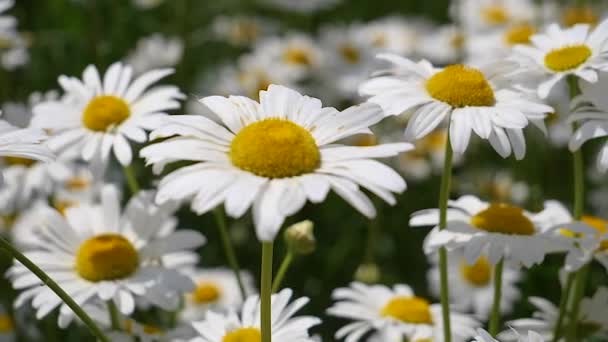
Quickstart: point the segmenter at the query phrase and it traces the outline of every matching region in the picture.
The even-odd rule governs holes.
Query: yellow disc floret
[[[492,268],[485,256],[481,256],[474,265],[470,265],[463,261],[461,262],[460,267],[460,271],[463,278],[471,285],[475,287],[485,287],[490,283],[491,279],[492,272]]]
[[[360,62],[361,58],[361,57],[360,53],[358,49],[352,45],[348,44],[345,44],[340,47],[339,51],[342,57],[347,63],[352,64],[356,64]]]
[[[218,286],[213,283],[209,282],[201,282],[197,284],[197,285],[193,293],[193,299],[195,303],[200,304],[209,304],[217,301],[221,296],[221,291]]]
[[[430,310],[430,305],[428,301],[422,298],[416,297],[411,297],[399,296],[390,300],[381,310],[381,315],[385,317],[391,317],[405,323],[422,324],[432,324],[433,322]]]
[[[34,164],[36,161],[31,159],[20,157],[11,156],[7,156],[3,158],[7,165],[14,166],[19,165],[21,166],[28,167]]]
[[[481,9],[481,15],[485,22],[492,25],[500,25],[504,24],[508,22],[510,18],[509,14],[507,10],[504,6],[498,5],[490,5],[492,6],[487,6]]]
[[[261,333],[259,329],[255,328],[239,328],[228,333],[223,337],[222,342],[261,342]]]
[[[608,221],[598,217],[592,216],[583,215],[581,219],[583,222],[594,228],[597,232],[597,236],[604,237],[608,232]],[[608,240],[601,240],[599,249],[602,251],[608,250]]]
[[[434,75],[426,81],[426,89],[431,96],[435,99],[446,103],[456,108],[471,106],[493,106],[495,102],[494,92],[491,86],[486,79],[482,72],[476,69],[459,64],[448,66]]]
[[[321,158],[319,150],[314,139],[308,130],[290,121],[271,118],[254,123],[241,129],[232,142],[230,150],[230,158],[233,164],[237,167],[263,177],[274,178],[281,178],[292,177],[312,172],[319,167]]]
[[[132,274],[137,270],[139,262],[139,256],[135,248],[127,239],[120,235],[116,234],[102,234],[89,239],[82,243],[77,253],[76,260],[76,272],[83,278],[92,282],[121,279],[127,277]]]
[[[98,96],[91,100],[83,112],[82,121],[85,127],[94,131],[105,131],[114,126],[118,125],[128,118],[130,114],[130,109],[128,104],[123,100],[114,96]]]
[[[509,45],[525,44],[529,44],[531,36],[536,33],[536,29],[532,26],[528,24],[522,24],[513,26],[507,30],[504,36],[505,42]]]
[[[312,64],[309,54],[306,50],[298,48],[288,48],[284,53],[283,58],[286,63],[289,64],[299,65],[304,66],[308,66]]]
[[[546,67],[552,71],[561,72],[575,69],[587,61],[592,56],[592,50],[586,45],[580,44],[578,45],[572,45],[552,50],[545,55],[544,62]]]
[[[571,7],[567,9],[563,12],[562,21],[566,27],[571,27],[578,24],[587,24],[591,26],[596,26],[599,20],[597,15],[592,8],[585,6],[581,7]]]
[[[507,204],[495,203],[492,204],[486,209],[480,212],[471,218],[471,224],[477,228],[488,232],[515,235],[533,235],[535,231],[534,225],[529,218],[524,215],[523,209]]]
[[[10,333],[14,331],[14,322],[11,316],[10,316],[6,314],[1,314],[0,317],[0,333],[5,334]]]

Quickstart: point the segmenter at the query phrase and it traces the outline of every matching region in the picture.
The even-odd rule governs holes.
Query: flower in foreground
[[[145,147],[141,152],[148,164],[153,164],[155,172],[160,172],[166,164],[183,160],[197,163],[180,168],[164,177],[160,183],[157,201],[161,203],[170,200],[190,200],[192,209],[198,214],[203,214],[223,203],[227,214],[233,217],[240,217],[252,206],[258,238],[263,241],[272,241],[286,218],[301,209],[308,199],[314,203],[323,202],[331,188],[366,217],[374,217],[376,212],[372,203],[360,186],[377,195],[390,204],[395,204],[396,200],[392,193],[405,191],[406,184],[394,170],[372,158],[389,157],[413,148],[409,143],[387,144],[369,147],[344,146],[336,143],[341,139],[363,132],[369,132],[368,127],[380,121],[383,117],[380,108],[372,103],[355,106],[340,112],[333,108],[323,108],[319,100],[305,96],[283,86],[271,85],[267,91],[260,91],[260,103],[244,97],[236,96],[227,97],[213,96],[200,100],[221,119],[223,126],[201,116],[192,115],[174,116],[163,127],[152,132],[151,138],[170,138],[162,142]]]
[[[459,249],[448,252],[448,276],[450,303],[461,310],[472,312],[475,317],[481,320],[486,320],[490,315],[494,293],[494,268],[488,261],[487,257],[482,255],[474,264],[470,265],[466,262],[463,252]],[[520,271],[509,267],[505,267],[502,274],[502,284],[501,313],[505,314],[511,311],[515,303],[520,297],[520,292],[516,285],[521,277]],[[440,295],[440,270],[439,261],[434,254],[431,259],[432,266],[427,275],[431,291],[437,299]]]
[[[514,266],[522,264],[526,267],[542,262],[547,253],[559,250],[559,246],[552,235],[547,232],[546,216],[542,212],[537,214],[529,213],[518,207],[504,203],[487,203],[471,195],[465,195],[456,200],[450,200],[448,204],[446,229],[441,231],[435,228],[430,232],[425,242],[426,253],[430,253],[442,246],[452,249],[464,247],[464,256],[468,264],[472,265],[479,260],[482,255],[487,255],[487,261],[493,266],[503,259]],[[410,222],[410,226],[437,226],[439,222],[439,209],[428,209],[413,213]]]
[[[506,86],[516,65],[510,62],[503,62],[484,65],[477,68],[461,64],[451,65],[438,70],[425,60],[415,63],[405,58],[389,54],[382,54],[377,57],[392,63],[391,69],[387,70],[388,74],[376,77],[363,83],[359,89],[360,94],[371,98],[367,101],[381,105],[387,115],[399,115],[406,112],[412,113],[405,131],[405,138],[409,141],[420,139],[432,132],[446,120],[450,122],[450,143],[455,153],[464,153],[467,148],[472,131],[483,139],[487,139],[495,150],[503,157],[507,157],[513,152],[517,159],[522,159],[526,148],[523,129],[531,122],[544,130],[543,120],[546,114],[553,111],[551,107],[540,103],[530,94]]]
[[[529,71],[540,75],[542,82],[538,87],[538,95],[542,98],[546,98],[553,87],[567,76],[572,75],[592,83],[598,82],[598,70],[608,70],[608,61],[605,55],[608,50],[608,19],[591,31],[591,26],[582,24],[569,28],[560,28],[558,24],[553,24],[548,27],[545,33],[535,35],[531,37],[532,46],[519,45],[514,48],[515,56],[520,63],[522,68]]]
[[[355,321],[346,325],[336,332],[335,337],[350,342],[361,341],[371,330],[378,336],[383,336],[382,341],[402,341],[404,337],[409,341],[415,341],[428,339],[441,341],[443,334],[441,304],[430,304],[426,299],[416,296],[408,285],[401,284],[395,285],[392,289],[382,285],[367,285],[355,282],[347,288],[339,288],[334,291],[332,296],[337,302],[327,310],[328,314]],[[473,318],[459,313],[451,312],[453,342],[463,342],[475,335],[475,330],[481,324]]]
[[[221,314],[211,311],[207,315],[205,320],[193,323],[193,325],[199,335],[190,342],[220,342],[261,341],[259,296],[249,296],[243,305],[240,315],[233,311],[226,314]],[[272,296],[271,303],[272,317],[271,321],[272,341],[315,342],[308,330],[322,322],[319,318],[311,316],[292,316],[309,302],[309,298],[303,297],[291,301],[293,290],[285,289]]]
[[[149,71],[134,79],[132,67],[116,62],[109,67],[102,80],[95,66],[89,66],[85,69],[82,80],[74,77],[63,76],[59,77],[59,83],[65,92],[64,96],[59,100],[42,102],[33,108],[34,115],[32,126],[52,131],[53,135],[48,142],[49,147],[59,154],[74,158],[82,157],[86,161],[99,161],[101,166],[105,165],[112,151],[122,166],[130,165],[132,158],[132,152],[128,139],[141,144],[147,140],[146,130],[151,130],[159,127],[166,116],[165,111],[180,107],[178,100],[184,98],[178,88],[173,86],[159,86],[147,89],[161,79],[173,73],[173,69],[160,69]]]
[[[119,207],[120,199],[117,189],[109,184],[102,191],[100,204],[94,205],[83,204],[66,210],[65,217],[56,211],[48,211],[43,224],[38,231],[41,243],[24,253],[52,278],[78,303],[82,305],[96,300],[113,301],[121,313],[128,315],[134,311],[136,298],[141,297],[167,310],[175,309],[180,301],[171,299],[193,289],[192,281],[175,270],[162,266],[159,261],[176,253],[183,253],[201,245],[206,241],[199,232],[184,230],[174,231],[174,221],[170,214],[159,212],[165,208],[155,207],[150,201],[151,196],[141,193],[131,199],[123,213]],[[42,282],[21,264],[17,263],[7,272],[15,289],[23,290],[14,304],[19,307],[31,299],[39,320],[60,305],[59,326],[66,327],[74,316],[71,310],[47,287],[41,286]],[[159,215],[151,215],[156,210]]]

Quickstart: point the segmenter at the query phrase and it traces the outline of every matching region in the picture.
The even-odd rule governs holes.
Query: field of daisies
[[[140,341],[155,342],[608,342],[608,0],[121,0],[0,0],[0,342]]]

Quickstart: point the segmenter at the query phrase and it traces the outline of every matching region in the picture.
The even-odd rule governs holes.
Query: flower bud
[[[313,231],[314,226],[313,222],[309,220],[306,220],[292,225],[285,230],[284,237],[289,250],[295,254],[304,255],[312,253],[316,248],[316,242]]]
[[[357,269],[354,276],[355,280],[360,281],[364,283],[370,284],[377,283],[380,279],[380,270],[378,266],[374,263],[362,263]]]

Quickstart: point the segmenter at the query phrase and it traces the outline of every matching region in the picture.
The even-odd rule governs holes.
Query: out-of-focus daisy
[[[472,266],[467,263],[461,250],[455,250],[448,253],[448,274],[450,290],[450,303],[460,310],[473,313],[479,320],[486,320],[490,315],[494,293],[494,268],[488,261],[486,256],[481,256]],[[511,312],[515,301],[519,299],[520,292],[516,284],[521,276],[518,270],[506,267],[502,275],[502,284],[501,313],[506,314]],[[433,255],[431,259],[432,266],[427,275],[432,293],[438,299],[440,295],[440,270],[437,258]]]
[[[51,203],[53,207],[57,209],[60,213],[65,214],[65,210],[71,207],[77,206],[81,204],[89,204],[99,199],[101,190],[103,186],[102,179],[96,178],[88,166],[80,164],[71,165],[71,176],[56,187],[51,197]]]
[[[569,122],[579,122],[580,126],[574,133],[571,138],[569,145],[571,151],[577,150],[588,141],[594,139],[608,136],[608,102],[605,91],[608,86],[608,74],[600,72],[600,76],[596,83],[583,82],[579,82],[580,86],[581,94],[574,102],[578,105],[569,118]],[[608,171],[608,143],[604,143],[599,152],[597,159],[597,168],[602,172]]]
[[[14,29],[17,24],[17,20],[14,16],[8,15],[4,13],[13,7],[15,2],[14,0],[0,0],[0,31],[10,31],[14,30]]]
[[[421,29],[419,26],[425,26],[423,22],[396,16],[390,16],[372,21],[361,27],[361,32],[360,36],[379,51],[390,52],[402,55],[411,55],[416,50],[418,39],[418,35]]]
[[[83,304],[98,300],[112,300],[122,314],[129,315],[135,310],[135,298],[144,297],[153,303],[168,310],[176,310],[177,302],[167,301],[171,294],[176,297],[193,288],[192,280],[178,272],[160,265],[160,260],[169,254],[191,250],[204,243],[204,237],[196,231],[182,230],[163,235],[163,231],[167,226],[167,220],[159,220],[157,216],[149,213],[159,209],[148,200],[150,196],[138,195],[130,199],[125,211],[121,212],[119,195],[115,187],[108,185],[103,189],[101,203],[97,205],[86,205],[70,208],[65,212],[65,217],[54,211],[48,211],[42,225],[38,231],[42,243],[24,253],[51,277],[78,303]],[[60,305],[59,325],[65,328],[73,318],[73,313],[48,287],[40,286],[41,280],[17,262],[8,273],[14,287],[23,291],[14,303],[18,307],[30,300],[40,319]]]
[[[165,0],[133,0],[133,4],[140,9],[146,10],[147,9],[151,9],[156,7],[162,4]]]
[[[546,225],[544,212],[536,214],[529,213],[518,207],[503,203],[490,203],[484,202],[471,195],[465,195],[456,200],[450,200],[448,204],[447,219],[448,224],[445,230],[439,231],[435,227],[427,238],[425,249],[430,252],[443,245],[451,249],[463,247],[465,258],[468,264],[473,265],[482,255],[487,255],[487,261],[493,266],[504,258],[507,263],[516,266],[523,264],[526,268],[543,261],[545,254],[559,250],[558,245],[554,238],[543,229]],[[437,226],[439,222],[439,209],[428,209],[414,213],[410,221],[410,226]]]
[[[519,335],[516,342],[545,342],[541,335],[534,331],[529,330],[527,335]],[[476,337],[474,342],[500,342],[492,337],[488,332],[482,329],[477,329],[478,334]]]
[[[516,23],[508,26],[503,29],[490,31],[492,32],[469,35],[466,44],[466,59],[471,63],[482,63],[488,60],[496,60],[508,58],[512,53],[512,48],[517,45],[529,45],[531,42],[531,38],[536,32],[536,27],[528,23]]]
[[[573,75],[592,83],[598,82],[598,70],[608,70],[608,63],[605,54],[608,49],[608,19],[592,30],[588,25],[577,25],[571,28],[560,28],[557,24],[553,24],[548,27],[545,33],[535,35],[530,38],[532,46],[517,45],[514,50],[522,68],[530,73],[538,73],[542,79],[537,91],[540,98],[546,98],[555,85],[569,75]]]
[[[467,149],[472,131],[484,139],[488,139],[494,149],[503,157],[510,155],[512,150],[517,159],[523,158],[526,145],[522,130],[531,122],[543,128],[545,114],[551,112],[552,108],[536,101],[528,94],[507,87],[506,82],[515,65],[508,62],[495,63],[476,68],[463,65],[450,65],[443,69],[436,69],[428,62],[424,60],[416,63],[396,55],[380,54],[379,58],[389,61],[392,65],[386,76],[375,77],[361,85],[360,94],[370,97],[368,101],[381,105],[387,115],[397,115],[407,112],[412,112],[405,133],[406,140],[412,141],[422,138],[430,133],[446,120],[450,120],[450,140],[453,150],[457,153],[462,153]]]
[[[531,330],[538,332],[542,337],[544,342],[552,340],[555,325],[557,321],[559,309],[552,303],[544,298],[536,297],[530,297],[529,302],[538,310],[534,312],[532,318],[515,319],[506,323],[511,329],[500,333],[497,337],[502,341],[517,341],[517,336]],[[578,325],[582,328],[576,330],[582,335],[578,335],[578,340],[582,341],[593,336],[607,336],[608,332],[608,288],[604,287],[599,287],[592,297],[586,297],[582,299],[580,309],[579,321]],[[568,327],[567,322],[562,326]]]
[[[415,341],[436,338],[440,339],[443,334],[440,304],[430,304],[426,299],[416,296],[408,285],[401,284],[395,285],[392,289],[382,285],[365,285],[361,283],[353,283],[347,288],[339,288],[334,291],[332,296],[336,303],[327,310],[328,314],[355,321],[339,329],[334,336],[338,339],[344,339],[350,342],[361,341],[368,332],[375,332],[387,336],[405,338],[409,341]],[[478,321],[466,315],[450,312],[452,327],[452,339],[456,342],[463,342],[475,335],[475,329],[481,325]]]
[[[154,83],[172,73],[173,69],[160,69],[147,72],[132,80],[133,68],[119,63],[115,63],[110,66],[102,80],[95,66],[90,66],[85,69],[82,81],[74,77],[63,76],[59,77],[59,83],[66,93],[61,100],[43,102],[33,107],[34,117],[31,122],[33,126],[51,130],[53,135],[48,142],[49,147],[61,155],[81,157],[87,161],[96,160],[101,161],[101,165],[105,165],[111,152],[115,155],[121,165],[130,165],[132,158],[132,151],[128,140],[140,143],[147,141],[146,130],[158,128],[167,115],[165,111],[181,107],[178,100],[184,98],[178,88],[173,86],[159,86],[149,89]]]
[[[226,312],[230,310],[237,310],[244,300],[241,296],[238,282],[233,271],[225,268],[218,268],[216,269],[197,269],[186,272],[192,279],[195,284],[195,288],[193,292],[186,294],[185,298],[184,307],[180,314],[181,319],[189,322],[203,319],[206,313],[210,310],[218,312]],[[251,294],[255,292],[253,284],[253,279],[249,273],[244,271],[240,273],[244,283],[246,293]]]
[[[233,45],[241,46],[242,45],[250,45],[256,42],[262,37],[270,35],[274,30],[274,25],[271,23],[269,24],[270,19],[250,16],[237,15],[239,16],[216,16],[212,24],[212,30],[216,37]]]
[[[260,103],[240,96],[225,97],[213,96],[201,99],[223,122],[223,126],[201,116],[186,115],[172,117],[170,123],[152,133],[151,138],[175,137],[143,148],[140,155],[159,172],[168,164],[182,159],[197,162],[168,174],[160,183],[157,201],[176,200],[189,200],[193,211],[201,215],[224,203],[227,214],[233,217],[240,217],[252,206],[257,235],[261,241],[272,241],[286,218],[300,210],[308,200],[314,203],[322,203],[331,188],[366,217],[374,217],[376,212],[372,203],[359,187],[365,188],[391,204],[396,202],[392,192],[403,192],[407,185],[396,172],[371,158],[389,157],[414,148],[410,143],[386,144],[370,147],[346,146],[332,143],[358,133],[369,132],[368,127],[384,118],[378,105],[368,104],[351,107],[341,112],[333,108],[323,108],[319,100],[302,95],[286,87],[271,85],[267,91],[260,91]]]
[[[224,315],[210,311],[204,321],[192,323],[199,335],[190,342],[225,342],[248,341],[261,341],[260,314],[259,296],[249,296],[245,302],[239,315],[233,311]],[[315,342],[309,332],[310,328],[321,323],[320,319],[310,316],[301,316],[293,317],[295,313],[308,303],[309,299],[305,297],[298,298],[292,301],[292,290],[285,289],[272,296],[271,303],[272,316],[271,321],[272,341],[309,342]]]
[[[13,70],[26,64],[29,62],[29,51],[28,53],[29,41],[20,32],[14,31],[2,31],[0,28],[0,61],[3,67],[7,70]]]
[[[454,63],[463,57],[463,53],[466,46],[467,39],[462,30],[455,25],[445,25],[432,29],[420,38],[417,44],[417,53],[422,56],[422,57],[440,65],[444,65]]]
[[[571,6],[563,9],[561,15],[561,23],[567,27],[571,27],[580,24],[587,24],[592,27],[596,26],[600,22],[600,18],[597,13],[599,9],[588,6]]]
[[[288,11],[307,13],[311,13],[320,10],[326,9],[334,6],[343,0],[308,0],[304,1],[296,0],[263,0],[267,3]]]
[[[500,202],[513,203],[519,205],[523,205],[529,197],[530,193],[530,189],[527,182],[515,179],[511,173],[504,170],[495,171],[480,169],[465,174],[460,178],[460,182],[456,186],[458,192],[464,194],[469,193],[473,193],[482,198],[486,198],[496,202]]]
[[[535,5],[532,0],[503,0],[499,1],[493,0],[461,0],[454,3],[451,10],[458,23],[461,23],[467,32],[474,32],[503,27],[509,24],[520,22],[534,22]]]
[[[140,74],[144,72],[159,68],[174,67],[182,58],[184,46],[183,42],[178,37],[166,37],[159,33],[157,33],[150,36],[142,38],[138,41],[135,50],[126,58],[126,63],[132,66],[135,74]]]

